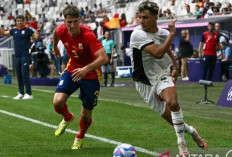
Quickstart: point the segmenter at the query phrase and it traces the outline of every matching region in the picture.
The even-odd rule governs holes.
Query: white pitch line
[[[33,123],[34,123],[45,126],[47,127],[56,129],[57,127],[57,126],[50,124],[34,119],[30,118],[17,114],[3,110],[0,109],[0,112],[4,114],[8,115],[21,119],[32,122]],[[116,145],[121,144],[123,143],[121,142],[120,142],[112,140],[105,138],[92,135],[88,134],[84,135],[89,138],[90,138],[104,142]],[[157,156],[162,155],[156,152],[153,152],[149,150],[139,147],[137,147],[135,146],[136,151],[137,151],[147,154],[155,156]],[[73,134],[77,134],[77,131],[69,129],[66,129],[66,132],[73,133]]]

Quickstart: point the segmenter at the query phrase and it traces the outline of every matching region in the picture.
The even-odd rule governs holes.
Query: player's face
[[[208,27],[208,29],[211,33],[214,29],[213,25],[209,24]]]
[[[215,24],[215,30],[220,30],[220,24]]]
[[[182,30],[181,34],[183,37],[187,37],[185,36],[187,35],[185,30]]]
[[[17,19],[16,20],[16,25],[21,28],[24,24],[24,20],[20,18],[19,18]]]
[[[70,17],[72,16],[67,16],[65,19],[65,23],[69,32],[72,37],[77,36],[75,35],[79,34],[79,28],[80,18]]]
[[[107,32],[105,33],[105,37],[107,40],[110,39],[110,34],[111,33]]]
[[[224,44],[220,43],[221,48],[224,50],[226,46]]]
[[[152,15],[149,10],[145,10],[145,11],[139,13],[139,17],[141,22],[141,26],[144,31],[147,32],[154,33],[155,29],[156,31],[157,26],[157,22],[158,16],[156,15]]]

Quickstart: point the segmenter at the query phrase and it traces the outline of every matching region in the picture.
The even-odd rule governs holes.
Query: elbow
[[[153,57],[155,57],[156,59],[160,59],[165,55],[163,53],[159,53],[158,51],[155,53],[153,53]]]
[[[103,59],[103,65],[108,63],[109,61],[109,59],[107,55],[105,55],[105,57]]]
[[[157,50],[152,50],[154,51],[150,53],[153,57],[157,59],[161,59],[164,55],[166,53],[167,49],[155,49]]]
[[[164,54],[158,54],[154,56],[156,59],[159,59],[163,58]]]

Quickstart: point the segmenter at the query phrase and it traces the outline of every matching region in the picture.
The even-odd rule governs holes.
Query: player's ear
[[[158,20],[158,15],[155,15],[155,20]]]

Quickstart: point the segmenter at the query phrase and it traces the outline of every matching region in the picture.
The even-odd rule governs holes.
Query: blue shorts
[[[97,104],[99,93],[100,88],[100,84],[98,79],[92,80],[85,80],[83,79],[77,82],[72,81],[72,78],[71,73],[66,70],[65,71],[62,75],[56,89],[55,93],[64,93],[70,96],[73,93],[78,89],[80,88],[80,93],[78,97],[81,99],[82,103],[83,106],[87,109],[92,110]]]

